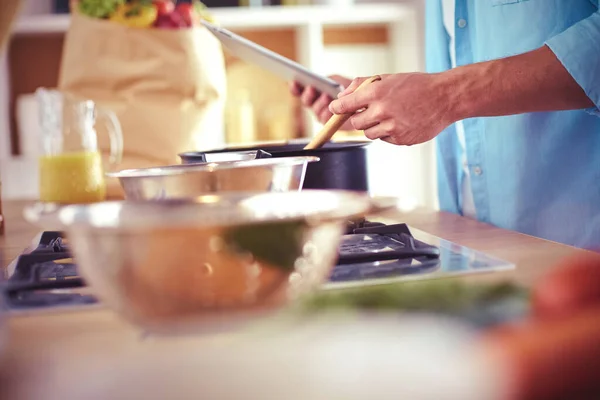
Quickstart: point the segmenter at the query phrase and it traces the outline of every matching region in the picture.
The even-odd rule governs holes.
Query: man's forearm
[[[544,47],[521,55],[459,67],[439,74],[443,90],[449,99],[451,112],[455,120],[484,116],[500,116],[542,111],[552,111],[589,108],[595,106],[548,47]]]

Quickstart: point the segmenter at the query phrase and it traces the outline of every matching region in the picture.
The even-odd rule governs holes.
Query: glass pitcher
[[[110,141],[110,152],[109,165],[113,166],[121,162],[123,147],[123,137],[120,124],[114,112],[96,107],[94,101],[77,99],[70,95],[54,90],[39,88],[36,92],[40,120],[42,149],[43,153],[39,160],[39,195],[42,202],[65,204],[98,202],[106,199],[106,185],[101,154],[98,150],[96,125],[96,117],[105,123]]]

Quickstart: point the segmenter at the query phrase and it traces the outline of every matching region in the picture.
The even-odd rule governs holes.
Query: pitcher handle
[[[97,108],[97,114],[98,118],[103,120],[107,128],[110,144],[110,152],[109,163],[113,166],[117,165],[122,161],[123,151],[123,135],[121,126],[115,113],[109,110]]]

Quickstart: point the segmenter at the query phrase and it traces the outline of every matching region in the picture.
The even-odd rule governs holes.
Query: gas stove
[[[361,285],[388,283],[396,281],[437,278],[463,274],[487,272],[515,268],[512,264],[410,228],[405,224],[378,222],[361,220],[349,222],[340,244],[338,260],[328,280],[323,286],[323,290]],[[30,248],[12,262],[7,271],[7,277],[0,287],[6,307],[11,312],[37,311],[98,306],[102,306],[79,274],[67,241],[61,232],[47,231],[36,237]]]

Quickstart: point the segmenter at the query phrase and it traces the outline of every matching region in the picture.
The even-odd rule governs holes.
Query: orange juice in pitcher
[[[61,203],[89,203],[103,201],[106,197],[106,185],[103,173],[102,159],[100,152],[86,152],[82,151],[51,156],[43,156],[39,158],[40,194],[40,200],[44,202]]]
[[[64,204],[87,203],[103,201],[106,197],[106,185],[101,154],[97,149],[97,136],[94,128],[96,115],[105,117],[111,144],[111,164],[117,164],[121,160],[123,141],[120,125],[114,113],[96,108],[93,102],[88,100],[78,101],[54,90],[38,89],[36,93],[38,100],[42,133],[43,156],[39,157],[39,183],[40,201],[44,202]]]

